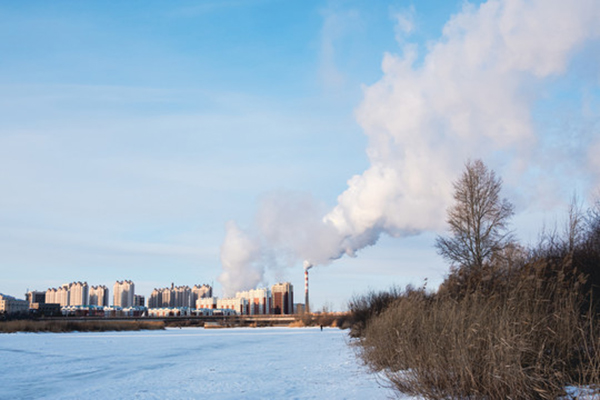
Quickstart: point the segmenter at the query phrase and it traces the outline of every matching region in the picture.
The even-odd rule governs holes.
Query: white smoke
[[[233,222],[229,222],[225,239],[221,249],[221,260],[223,271],[219,279],[227,296],[239,291],[254,287],[263,281],[264,266],[293,265],[305,259],[315,264],[328,264],[333,259],[341,256],[341,238],[336,228],[324,220],[327,209],[308,195],[296,193],[273,193],[263,198],[259,205],[254,224],[251,229],[252,234],[243,231]]]
[[[588,40],[600,38],[600,2],[593,0],[566,1],[560,0],[507,0],[487,2],[477,7],[468,4],[445,25],[442,39],[429,45],[427,53],[420,58],[415,45],[404,46],[402,55],[385,54],[382,65],[383,77],[375,84],[365,89],[363,101],[357,111],[357,120],[370,140],[367,151],[371,166],[360,175],[352,177],[334,209],[323,213],[307,201],[271,198],[258,214],[256,226],[262,249],[280,249],[292,260],[308,259],[314,264],[324,264],[345,254],[354,255],[356,251],[375,243],[382,233],[398,236],[443,229],[446,209],[451,199],[452,183],[468,158],[502,159],[507,169],[522,171],[528,159],[535,158],[535,144],[540,141],[533,124],[532,110],[540,96],[542,83],[567,72],[571,58]],[[247,265],[232,263],[230,251],[249,252],[241,247],[223,246],[224,272],[220,279],[225,288],[229,283],[224,277],[245,269]],[[597,157],[589,156],[589,165],[598,168]],[[408,31],[406,27],[398,27],[403,33]],[[591,147],[600,148],[600,140]]]
[[[291,262],[300,259],[306,259],[315,264],[324,264],[329,263],[331,259],[341,257],[340,248],[342,239],[337,229],[331,224],[324,220],[324,216],[327,211],[325,207],[319,204],[310,195],[295,193],[276,193],[265,197],[261,202],[256,218],[256,226],[267,247],[278,249],[278,256],[289,256]]]
[[[264,272],[264,265],[261,261],[262,255],[262,251],[260,243],[256,237],[253,237],[239,228],[235,222],[229,221],[226,227],[226,236],[223,244],[221,248],[221,263],[223,271],[219,277],[219,281],[222,285],[225,296],[232,296],[237,291],[250,287],[255,287],[262,279]]]

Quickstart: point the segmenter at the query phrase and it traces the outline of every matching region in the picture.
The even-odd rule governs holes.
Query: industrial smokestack
[[[308,313],[309,313],[309,299],[308,280],[308,269],[305,269],[304,274],[305,272],[305,312]]]
[[[308,274],[308,270],[313,266],[310,262],[305,260],[304,263],[305,284],[305,312],[308,313],[310,312],[309,299],[309,291]]]

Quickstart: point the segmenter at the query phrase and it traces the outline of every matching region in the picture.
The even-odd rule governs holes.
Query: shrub
[[[504,249],[479,268],[455,267],[435,295],[416,292],[400,293],[393,302],[380,301],[371,293],[359,300],[359,322],[365,321],[360,327],[359,352],[364,361],[374,370],[382,372],[391,386],[403,393],[431,399],[463,399],[467,398],[504,399],[553,399],[565,395],[568,386],[588,386],[592,395],[600,395],[600,326],[598,319],[600,308],[600,213],[596,212],[584,225],[577,225],[582,219],[572,214],[564,237],[555,233],[543,235],[536,249],[526,250],[514,244]]]
[[[377,292],[371,291],[365,295],[359,296],[354,296],[349,303],[350,319],[349,323],[351,327],[350,335],[353,337],[360,337],[371,319],[379,315],[401,296],[402,291],[396,287],[392,287],[390,290]]]
[[[490,399],[521,398],[555,398],[562,394],[566,385],[599,384],[598,351],[600,335],[591,318],[581,316],[576,295],[558,296],[551,302],[535,280],[524,282],[508,292],[490,296],[477,292],[470,293],[459,300],[440,296],[433,299],[413,297],[400,299],[370,323],[361,342],[363,359],[375,370],[381,370],[393,386],[401,392],[433,399],[474,397]]]

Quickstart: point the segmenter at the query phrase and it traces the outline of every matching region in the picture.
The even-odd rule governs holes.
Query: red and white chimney
[[[309,297],[309,286],[308,275],[308,271],[313,265],[308,261],[304,261],[304,265],[305,285],[305,312],[310,314]]]

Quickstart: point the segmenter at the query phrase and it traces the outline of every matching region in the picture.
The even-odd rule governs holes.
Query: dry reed
[[[154,330],[164,329],[166,325],[161,321],[103,321],[99,320],[89,321],[48,320],[13,320],[11,321],[4,321],[0,322],[0,333],[31,332],[70,332],[74,331],[87,332],[117,331]]]
[[[569,387],[585,388],[587,397],[600,398],[600,242],[600,207],[586,228],[571,228],[563,239],[557,234],[546,235],[535,250],[526,251],[516,245],[482,268],[472,269],[461,267],[454,269],[434,295],[423,290],[391,291],[387,293],[371,293],[352,301],[353,332],[359,339],[359,354],[368,366],[382,374],[390,385],[399,392],[429,399],[547,399],[566,398]]]

